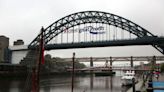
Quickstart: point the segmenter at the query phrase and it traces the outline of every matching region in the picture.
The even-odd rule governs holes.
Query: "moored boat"
[[[132,85],[133,83],[132,79],[134,78],[136,83],[137,81],[135,76],[135,72],[133,71],[126,71],[124,75],[124,77],[123,75],[121,79],[122,81],[122,85]]]

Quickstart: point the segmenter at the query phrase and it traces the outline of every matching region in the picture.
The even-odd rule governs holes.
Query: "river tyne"
[[[74,92],[127,92],[125,91],[129,88],[125,87],[122,87],[121,84],[121,76],[118,76],[116,72],[116,75],[112,76],[92,76],[88,75],[84,76],[76,76],[74,80]],[[70,76],[56,75],[58,76],[53,75],[55,76],[49,76],[41,79],[40,82],[40,92],[71,92],[71,78]],[[5,79],[1,79],[0,82],[0,92],[23,92],[24,90],[25,85],[27,86],[24,79],[23,80],[18,78],[19,79],[11,79],[13,80]]]

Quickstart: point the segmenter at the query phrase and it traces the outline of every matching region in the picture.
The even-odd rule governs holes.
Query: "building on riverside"
[[[18,41],[14,41],[13,45],[15,46],[16,45],[24,45],[24,41],[21,39],[16,40]]]
[[[10,61],[9,58],[9,49],[8,51],[9,44],[9,38],[5,36],[1,35],[0,38],[0,63],[5,63]]]

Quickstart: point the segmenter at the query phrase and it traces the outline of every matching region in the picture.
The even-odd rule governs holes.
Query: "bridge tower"
[[[131,55],[130,62],[131,68],[133,68],[134,67],[133,62],[133,57]]]

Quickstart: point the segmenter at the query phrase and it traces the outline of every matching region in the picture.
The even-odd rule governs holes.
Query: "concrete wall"
[[[27,54],[28,51],[12,51],[11,62],[13,64],[19,64],[22,59],[23,61],[23,59]]]
[[[23,59],[27,54],[28,52],[27,47],[28,49],[27,45],[16,45],[14,46],[10,46],[9,49],[10,49],[12,53],[11,54],[11,63],[14,64],[19,64],[22,59],[23,61]]]

